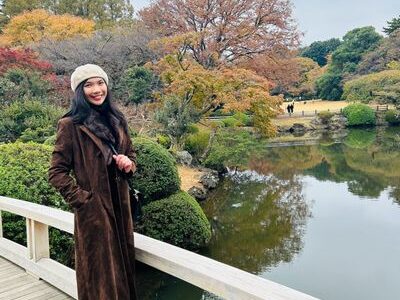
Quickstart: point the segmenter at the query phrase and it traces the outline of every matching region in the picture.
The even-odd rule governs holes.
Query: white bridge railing
[[[66,232],[73,234],[73,214],[68,212],[20,200],[0,196],[0,255],[25,269],[28,273],[49,283],[77,299],[77,290],[75,276],[75,271],[49,258],[49,243],[48,226],[54,227]],[[287,287],[197,254],[180,248],[145,236],[140,234],[134,233],[137,260],[190,283],[225,299],[247,299],[294,300],[311,300],[315,298]],[[5,211],[22,216],[26,218],[27,240],[27,248],[3,237],[1,211]]]

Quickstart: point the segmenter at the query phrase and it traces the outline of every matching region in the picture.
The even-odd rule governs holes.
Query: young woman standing
[[[133,225],[127,179],[132,175],[136,168],[135,156],[129,136],[127,123],[123,115],[112,103],[108,86],[108,76],[100,66],[89,64],[77,67],[71,76],[71,88],[75,92],[70,111],[58,121],[57,137],[49,171],[49,181],[61,194],[67,203],[74,209],[75,266],[79,300],[87,300],[137,299],[135,283],[135,263]],[[113,155],[112,147],[117,151],[118,155]]]

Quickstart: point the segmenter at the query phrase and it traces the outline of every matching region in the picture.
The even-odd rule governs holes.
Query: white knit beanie
[[[107,85],[109,83],[107,74],[105,72],[100,66],[92,64],[88,64],[77,67],[71,76],[71,87],[74,93],[79,84],[87,79],[95,77],[100,77],[104,79]]]

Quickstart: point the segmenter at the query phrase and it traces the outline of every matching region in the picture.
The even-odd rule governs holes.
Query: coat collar
[[[106,145],[106,144],[102,142],[100,138],[99,138],[93,133],[84,125],[79,125],[80,130],[81,130],[88,135],[100,150],[105,158],[106,156],[107,150],[105,149]],[[117,149],[116,149],[119,154],[121,150],[124,137],[124,133],[121,127],[118,128],[119,136],[119,143]]]

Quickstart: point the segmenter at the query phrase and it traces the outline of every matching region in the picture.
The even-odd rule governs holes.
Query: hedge
[[[198,249],[206,245],[209,241],[211,237],[211,232],[210,225],[205,215],[200,206],[195,199],[185,192],[181,191],[167,198],[152,202],[144,207],[142,220],[143,232],[146,235],[183,248],[194,250]]]
[[[361,101],[367,103],[373,100],[381,94],[390,93],[393,88],[400,83],[400,70],[388,70],[363,76],[349,81],[344,84],[344,90],[342,98],[348,101]]]
[[[371,125],[375,124],[375,119],[376,119],[374,110],[372,108],[365,104],[359,103],[355,103],[347,106],[343,109],[343,113],[344,115],[347,119],[347,125],[350,126]]]
[[[133,187],[141,192],[144,198],[144,204],[167,197],[180,190],[180,178],[177,169],[175,160],[171,154],[167,150],[157,143],[142,137],[137,137],[132,140],[137,156],[137,171],[132,178]]]
[[[68,206],[56,190],[49,185],[48,180],[48,170],[53,147],[34,143],[19,143],[13,143],[0,145],[0,195],[23,200],[68,211]],[[74,251],[73,236],[54,228],[50,228],[50,254],[52,258],[61,263],[68,266],[73,266]],[[26,246],[26,226],[24,218],[7,212],[3,212],[3,223],[4,237],[12,240],[22,245]]]

